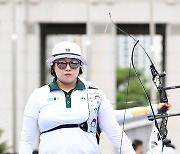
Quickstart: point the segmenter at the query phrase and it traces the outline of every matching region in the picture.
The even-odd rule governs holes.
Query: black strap
[[[41,134],[45,133],[59,129],[64,128],[71,128],[80,127],[82,130],[87,132],[87,122],[85,122],[81,124],[68,124],[60,125],[51,129],[41,132]]]

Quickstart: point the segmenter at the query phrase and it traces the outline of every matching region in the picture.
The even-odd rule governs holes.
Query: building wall
[[[166,62],[167,70],[167,81],[166,85],[168,86],[177,85],[175,86],[179,85],[180,81],[180,70],[178,69],[180,65],[179,66],[180,46],[177,44],[180,40],[180,24],[178,23],[176,24],[169,24],[167,28],[167,57],[166,55],[167,63]],[[180,117],[170,117],[168,121],[168,127],[169,133],[168,131],[168,136],[172,141],[172,142],[177,148],[177,153],[179,153],[180,152],[180,148],[178,144],[178,138],[179,134],[178,130],[180,129],[180,126],[177,125],[177,123]],[[178,99],[180,90],[178,89],[174,90],[171,90],[167,91],[169,98],[169,100],[172,104],[172,110],[168,113],[179,113],[180,109],[180,104],[179,106]]]
[[[1,85],[0,88],[0,96],[1,100],[0,107],[0,127],[5,131],[1,139],[7,140],[9,145],[13,145],[13,109],[15,103],[16,109],[16,140],[17,142],[16,149],[18,148],[20,133],[22,122],[22,117],[25,104],[33,89],[40,86],[40,30],[39,23],[87,23],[88,25],[87,33],[91,40],[91,46],[92,60],[90,69],[91,73],[90,79],[91,79],[106,93],[112,102],[115,102],[115,58],[116,42],[113,29],[111,34],[102,32],[99,34],[93,32],[93,25],[100,24],[104,25],[108,24],[111,28],[113,27],[109,17],[109,13],[110,11],[114,22],[117,23],[149,23],[151,18],[150,7],[150,2],[142,0],[123,0],[119,1],[115,0],[106,0],[102,1],[98,0],[90,0],[89,2],[84,0],[15,0],[15,11],[13,11],[13,1],[4,0],[0,0],[0,74]],[[180,4],[179,0],[154,0],[154,5],[153,14],[155,23],[163,23],[167,24],[166,51],[166,68],[167,76],[166,85],[177,85],[180,78],[180,73],[178,69],[179,64],[178,57],[180,48],[179,44],[180,38]],[[180,153],[180,144],[178,146],[179,126],[174,127],[174,124],[178,122],[178,117],[169,119],[168,129],[169,127],[169,136],[177,148],[177,153]],[[170,101],[173,105],[171,112],[177,112],[180,110],[180,106],[178,102],[178,94],[179,90],[175,90],[167,93],[171,96]],[[13,40],[11,35],[15,32],[17,35],[17,40],[14,35]],[[15,80],[15,91],[13,94],[13,83]],[[110,61],[109,65],[104,66],[106,61]],[[12,65],[15,59],[16,65]],[[13,73],[13,69],[15,69],[16,73]],[[111,146],[109,150],[113,151]],[[13,98],[15,94],[15,101]]]

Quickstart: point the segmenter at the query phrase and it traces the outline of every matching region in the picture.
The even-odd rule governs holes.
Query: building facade
[[[19,144],[23,113],[26,102],[33,90],[51,80],[47,75],[47,66],[45,62],[51,47],[57,41],[64,39],[72,40],[78,42],[84,50],[83,53],[87,58],[89,63],[84,75],[88,80],[92,80],[98,87],[104,91],[113,103],[115,102],[115,70],[117,62],[117,52],[118,48],[117,33],[117,29],[113,24],[109,16],[110,11],[114,24],[137,25],[141,25],[145,24],[150,25],[149,35],[152,40],[152,45],[153,51],[153,36],[157,34],[156,25],[164,25],[165,29],[163,52],[162,56],[163,66],[167,74],[166,81],[166,86],[177,85],[180,81],[180,72],[179,68],[180,46],[180,0],[151,0],[147,1],[143,0],[64,0],[0,0],[0,80],[1,78],[0,95],[1,100],[0,107],[0,128],[4,130],[2,140],[7,140],[9,145],[13,145],[13,151],[17,153]],[[168,136],[177,149],[177,153],[180,153],[180,146],[178,143],[178,138],[180,135],[178,123],[179,117],[169,118],[168,125]],[[176,113],[180,111],[180,106],[178,100],[179,89],[176,90],[168,91],[169,100],[174,108],[169,112]],[[105,137],[101,146],[103,154],[115,153],[115,151]],[[133,133],[131,132],[128,134],[133,137]],[[141,31],[141,26],[137,30]]]

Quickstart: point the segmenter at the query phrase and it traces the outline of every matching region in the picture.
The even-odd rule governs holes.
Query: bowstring
[[[122,143],[124,131],[124,128],[126,119],[125,114],[126,116],[127,103],[129,91],[129,85],[130,81],[131,69],[131,63],[128,65],[130,65],[128,77],[128,80],[126,94],[126,98],[125,103],[126,101],[125,106],[125,108],[123,116],[122,130],[121,134],[122,134],[121,140],[120,143],[120,154],[121,154],[122,147],[121,149],[122,145]]]

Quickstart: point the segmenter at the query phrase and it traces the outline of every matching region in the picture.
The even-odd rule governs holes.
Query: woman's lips
[[[67,77],[72,75],[70,74],[65,74],[66,77],[67,75]]]

